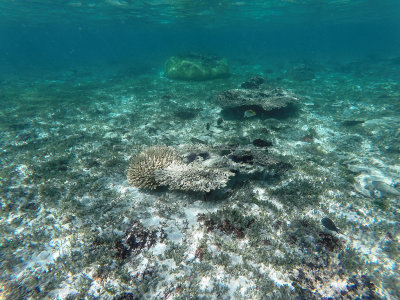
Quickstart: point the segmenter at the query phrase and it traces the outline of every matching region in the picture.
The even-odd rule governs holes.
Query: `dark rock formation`
[[[259,86],[265,82],[264,78],[263,78],[260,76],[255,76],[246,81],[241,84],[241,87],[247,89],[252,89],[259,88]]]
[[[256,139],[253,141],[253,145],[257,147],[266,148],[270,147],[274,144],[272,142],[261,139]]]
[[[217,102],[223,109],[222,114],[233,114],[240,117],[243,117],[245,111],[250,110],[254,111],[258,115],[271,115],[278,114],[284,110],[294,106],[298,99],[293,95],[282,89],[265,90],[265,89],[256,90],[238,89],[230,89],[232,90],[227,90],[217,95]]]

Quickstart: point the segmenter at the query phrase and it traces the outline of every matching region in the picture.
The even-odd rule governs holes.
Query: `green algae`
[[[174,79],[189,80],[199,81],[204,80],[208,80],[218,78],[228,77],[230,75],[228,63],[225,59],[220,59],[213,57],[205,56],[195,54],[197,55],[191,55],[175,56],[171,57],[166,61],[165,66],[165,75],[170,78]]]

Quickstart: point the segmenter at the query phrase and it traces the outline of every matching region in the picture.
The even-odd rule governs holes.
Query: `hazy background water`
[[[321,58],[336,61],[347,59],[383,58],[400,56],[400,2],[395,0],[373,1],[169,1],[27,1],[2,1],[0,3],[0,70],[2,80],[10,73],[66,68],[76,68],[89,66],[106,67],[136,66],[144,69],[161,68],[164,61],[170,55],[191,51],[211,53],[232,59],[244,59],[252,63],[263,60],[284,59],[316,59]]]

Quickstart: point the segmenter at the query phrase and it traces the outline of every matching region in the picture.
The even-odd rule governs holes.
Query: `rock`
[[[257,147],[267,148],[272,146],[273,144],[272,142],[260,139],[256,139],[253,141],[253,145]]]
[[[189,80],[197,81],[208,80],[218,78],[227,77],[230,75],[228,63],[225,59],[218,58],[213,56],[209,56],[197,54],[186,54],[188,55],[175,56],[171,57],[166,61],[165,66],[165,76],[172,79]]]
[[[236,89],[227,90],[218,95],[217,96],[217,102],[223,109],[222,114],[233,114],[243,118],[244,112],[248,110],[252,110],[258,115],[262,115],[271,112],[276,112],[280,110],[288,108],[297,102],[297,98],[285,91],[277,88],[278,89],[268,90],[262,89],[258,90]]]
[[[263,78],[260,76],[256,76],[249,79],[249,80],[242,83],[241,86],[242,88],[249,89],[259,88],[259,86],[265,82],[264,78]]]

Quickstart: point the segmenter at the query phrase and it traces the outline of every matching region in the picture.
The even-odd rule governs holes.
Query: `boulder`
[[[253,89],[258,88],[265,82],[265,79],[260,76],[255,76],[246,81],[241,84],[241,88],[249,89]]]
[[[297,102],[298,98],[283,89],[277,88],[272,90],[260,89],[256,90],[242,89],[233,89],[227,90],[217,95],[217,102],[223,109],[222,114],[233,114],[237,116],[242,116],[246,111],[250,110],[256,113],[256,115],[274,115],[280,111],[294,107],[294,104]]]
[[[188,55],[175,56],[171,57],[166,61],[165,66],[165,76],[172,79],[188,80],[197,81],[208,80],[218,78],[228,77],[230,75],[229,70],[228,62],[224,59],[213,56],[209,56],[197,54],[186,54]]]

